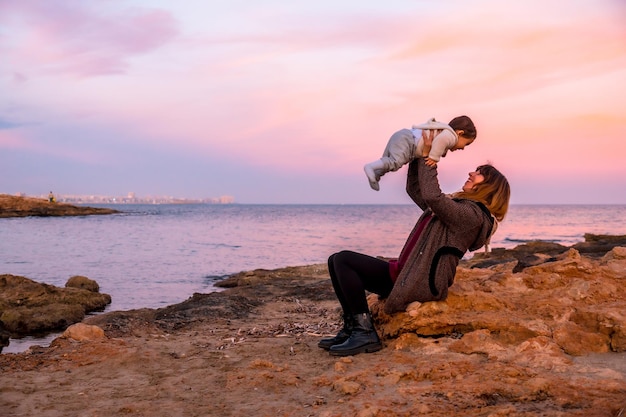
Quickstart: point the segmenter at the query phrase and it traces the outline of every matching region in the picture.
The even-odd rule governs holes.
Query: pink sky
[[[409,203],[404,191],[404,170],[383,177],[380,193],[370,189],[361,166],[379,157],[391,133],[433,117],[446,122],[460,114],[468,114],[477,124],[478,140],[464,151],[450,154],[438,164],[442,188],[449,193],[460,188],[471,168],[490,161],[510,179],[513,203],[626,203],[626,23],[626,6],[618,0],[527,1],[513,3],[493,0],[345,2],[232,1],[228,2],[112,0],[105,2],[70,0],[0,2],[0,193],[42,194],[52,190],[60,194],[161,195],[198,198],[232,194],[240,203]]]

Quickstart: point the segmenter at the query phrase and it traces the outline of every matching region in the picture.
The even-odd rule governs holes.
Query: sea
[[[112,302],[104,311],[113,311],[163,307],[184,301],[194,294],[220,291],[215,283],[235,273],[257,269],[268,269],[324,263],[332,253],[346,249],[376,256],[397,257],[408,234],[422,211],[414,205],[295,205],[191,204],[131,205],[117,204],[97,206],[117,209],[120,214],[71,217],[36,217],[0,219],[0,274],[21,275],[40,282],[62,287],[71,276],[81,275],[97,281],[101,292],[111,294]],[[513,205],[492,239],[492,247],[512,248],[527,241],[542,240],[571,245],[584,240],[584,233],[626,235],[626,205]],[[12,340],[2,353],[22,352],[34,344],[46,347],[58,333]]]

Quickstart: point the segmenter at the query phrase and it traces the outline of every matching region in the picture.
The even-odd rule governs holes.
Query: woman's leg
[[[347,338],[342,343],[333,343],[329,348],[329,354],[337,356],[353,355],[365,352],[376,352],[382,348],[382,344],[374,327],[367,302],[366,291],[372,292],[387,297],[391,291],[393,284],[389,271],[389,263],[383,260],[351,251],[342,251],[332,256],[329,260],[329,269],[334,288],[338,298],[344,309],[344,317],[348,319],[350,324],[350,330]]]
[[[343,343],[348,339],[351,333],[353,325],[352,324],[352,318],[350,314],[348,314],[348,305],[345,297],[339,285],[337,275],[335,268],[334,261],[336,254],[332,254],[328,260],[328,269],[334,290],[342,308],[343,327],[339,330],[338,334],[333,337],[321,339],[318,343],[318,347],[328,350],[334,345]]]
[[[335,257],[337,256],[337,252],[328,258],[328,269],[331,280],[332,285],[338,300],[344,312],[348,311],[348,306],[345,295],[344,295],[339,283],[335,266]]]
[[[387,296],[393,284],[389,275],[388,263],[382,260],[350,251],[343,251],[330,256],[328,260],[328,268],[334,290],[343,310],[343,316],[344,326],[335,337],[320,340],[317,346],[329,350],[334,346],[346,342],[351,335],[356,324],[355,316],[358,312],[369,313],[365,291],[366,290]]]
[[[329,259],[329,274],[338,299],[345,313],[352,314],[365,313],[369,311],[366,298],[366,291],[378,294],[384,297],[388,296],[393,286],[393,282],[389,273],[389,266],[388,262],[374,257],[350,251],[342,251],[333,255]]]

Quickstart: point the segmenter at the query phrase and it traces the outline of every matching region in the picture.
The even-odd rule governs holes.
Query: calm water
[[[215,291],[214,282],[239,271],[261,268],[269,269],[325,262],[329,255],[341,249],[349,249],[369,254],[393,257],[398,255],[407,235],[421,211],[412,205],[116,205],[111,207],[124,212],[116,215],[54,218],[22,218],[0,219],[0,272],[25,276],[36,281],[61,286],[73,275],[84,275],[99,282],[101,292],[111,294],[113,301],[107,310],[125,310],[144,307],[157,308],[183,301],[194,293]],[[549,240],[568,245],[582,241],[584,233],[609,234],[626,234],[626,205],[587,206],[513,206],[492,241],[492,247],[513,247],[525,241],[536,239]],[[19,342],[13,340],[3,353],[21,349]]]

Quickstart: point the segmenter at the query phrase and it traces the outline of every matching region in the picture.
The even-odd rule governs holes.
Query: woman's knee
[[[355,252],[348,250],[343,250],[334,254],[333,262],[336,262],[344,264],[350,259],[354,256]]]
[[[328,259],[328,263],[329,269],[334,269],[336,265],[340,265],[344,262],[345,254],[346,250],[342,250],[342,251],[331,254]]]
[[[333,254],[328,257],[328,261],[327,262],[330,267],[334,262],[334,259],[336,255],[336,253]]]
[[[343,251],[337,252],[329,256],[328,260],[328,264],[329,268],[331,268],[338,264],[345,264],[346,260],[350,255],[351,251],[345,250],[341,250]]]

